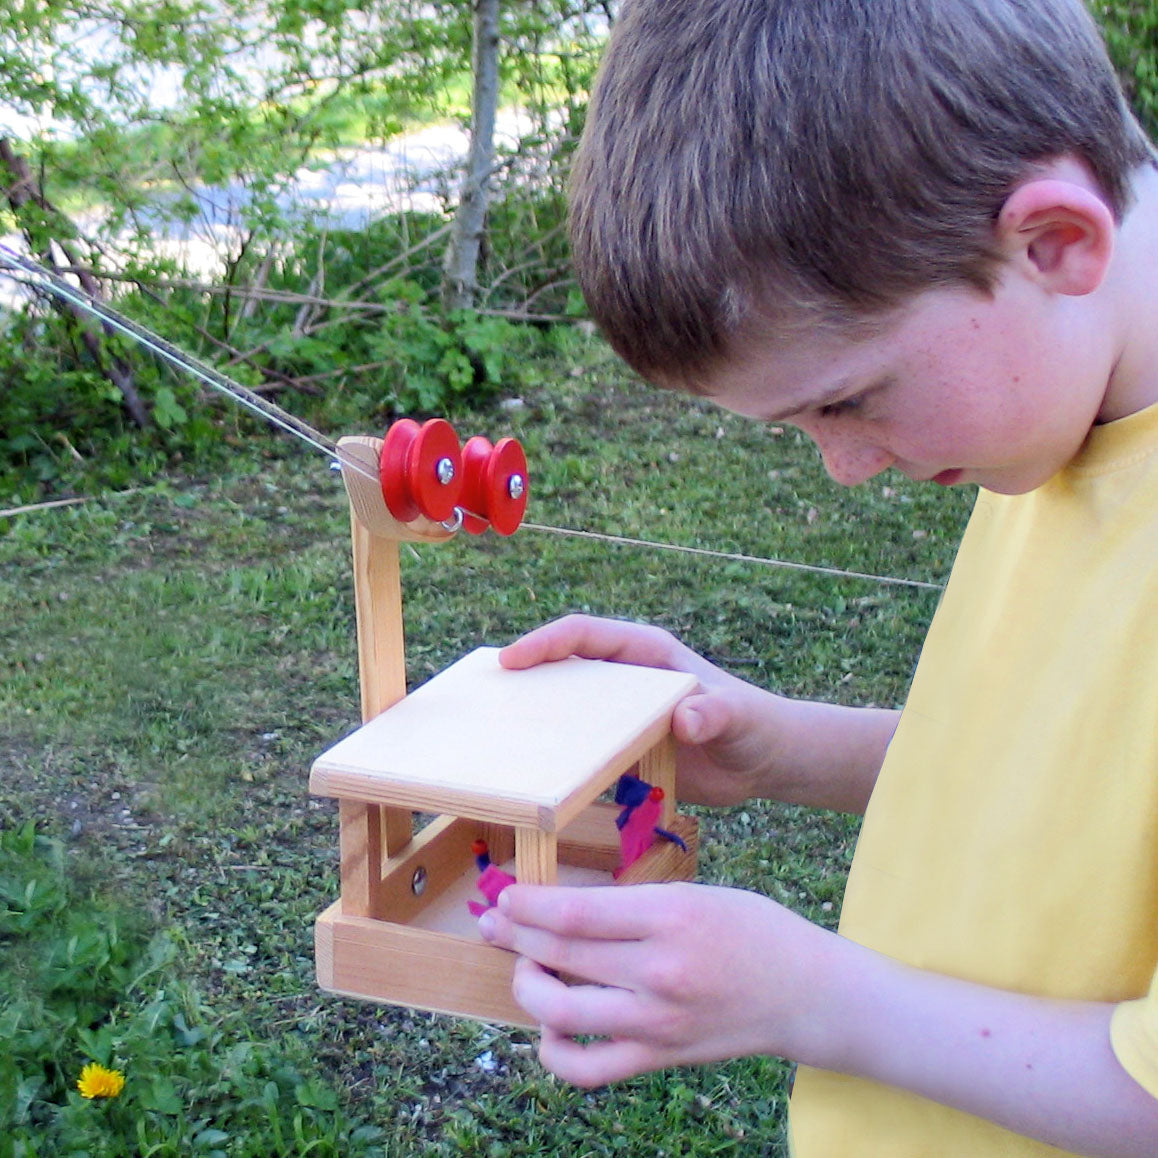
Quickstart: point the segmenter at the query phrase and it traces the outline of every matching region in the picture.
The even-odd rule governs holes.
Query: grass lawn
[[[26,1060],[0,1067],[2,1154],[124,1153],[159,1154],[782,1154],[787,1067],[761,1058],[646,1077],[594,1093],[567,1089],[537,1068],[532,1034],[322,996],[312,981],[311,922],[336,894],[336,807],[306,794],[310,761],[359,719],[345,496],[321,455],[264,433],[223,476],[163,479],[136,494],[0,521],[0,882],[7,900],[7,924],[0,923],[0,967],[21,984],[0,994],[0,1053]],[[460,435],[516,433],[531,461],[531,522],[941,583],[947,574],[971,496],[888,476],[846,493],[825,479],[814,450],[791,430],[756,425],[692,400],[652,392],[627,377],[598,343],[585,343],[543,372],[555,384],[525,396],[522,408],[456,418]],[[545,619],[574,609],[661,622],[728,670],[785,693],[884,706],[901,702],[937,592],[523,531],[508,539],[460,536],[449,544],[403,552],[410,684],[415,685],[480,643],[499,644]],[[834,924],[856,832],[854,819],[760,803],[704,814],[703,880],[761,890],[823,924]],[[78,919],[98,913],[109,994],[63,1015],[46,1000],[43,962],[61,953],[84,974]],[[120,1064],[128,1080],[122,1098],[88,1102],[74,1093],[75,1076],[87,1060]]]

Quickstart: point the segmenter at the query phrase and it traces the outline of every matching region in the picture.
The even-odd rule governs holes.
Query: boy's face
[[[724,408],[756,418],[789,423],[804,431],[819,447],[828,473],[843,486],[863,482],[892,465],[913,479],[949,485],[972,482],[1001,493],[1021,493],[1039,486],[1072,459],[1101,412],[1115,362],[1109,331],[1088,309],[1088,299],[1046,293],[1030,279],[1014,275],[1005,277],[990,297],[967,288],[929,290],[917,296],[881,333],[865,339],[831,335],[753,338],[705,384],[710,397]]]

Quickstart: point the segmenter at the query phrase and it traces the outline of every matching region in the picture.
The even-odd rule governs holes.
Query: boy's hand
[[[510,885],[479,923],[486,939],[523,954],[515,970],[514,997],[541,1026],[540,1058],[545,1067],[576,1086],[592,1087],[664,1067],[756,1054],[773,1054],[904,1089],[1070,1152],[1152,1158],[1158,1151],[1158,1101],[1126,1073],[1110,1045],[1111,1003],[1062,1001],[995,989],[907,966],[826,931],[756,893],[698,885],[662,884],[579,888]],[[548,970],[588,979],[592,984],[566,985]],[[575,1036],[599,1038],[583,1045]]]
[[[729,807],[761,794],[761,782],[766,772],[771,748],[760,726],[762,718],[767,718],[777,698],[720,670],[660,628],[632,622],[573,615],[542,626],[504,648],[499,661],[507,668],[521,669],[574,656],[687,672],[698,677],[701,687],[679,703],[673,713],[672,730],[678,744],[677,757],[680,799],[695,803]]]
[[[678,798],[702,805],[731,806],[755,797],[855,812],[864,810],[899,714],[886,709],[859,709],[808,701],[793,701],[756,687],[722,671],[659,628],[638,623],[573,615],[542,626],[503,649],[499,658],[504,667],[520,669],[573,656],[614,661],[687,672],[699,678],[699,688],[676,705],[671,724],[677,744]]]
[[[479,924],[487,940],[520,953],[513,989],[517,1001],[542,1027],[540,1054],[544,1066],[573,1085],[594,1086],[673,1065],[694,1064],[759,1053],[800,1055],[818,1020],[814,997],[819,972],[835,937],[762,896],[737,890],[696,885],[665,884],[598,888],[509,887]],[[593,983],[567,985],[549,971],[557,971]],[[606,1039],[584,1044],[574,1041],[576,1034]]]

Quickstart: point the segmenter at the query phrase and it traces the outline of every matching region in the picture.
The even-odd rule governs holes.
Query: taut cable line
[[[85,312],[155,354],[170,366],[189,375],[320,452],[333,461],[377,482],[365,465],[342,453],[336,442],[270,400],[239,383],[106,304],[96,300],[52,270],[0,243],[0,272],[5,272],[21,283],[50,294]],[[577,529],[523,522],[523,529],[615,545],[670,552],[849,579],[935,591],[943,590],[943,584],[765,557],[761,557]],[[82,497],[0,509],[1,519],[89,501]]]
[[[688,554],[703,557],[806,572],[842,578],[870,581],[885,585],[896,585],[939,591],[943,590],[943,585],[930,582],[868,573],[766,557],[752,556],[732,552],[667,543],[583,530],[564,528],[524,522],[521,529],[604,542],[613,544]]]

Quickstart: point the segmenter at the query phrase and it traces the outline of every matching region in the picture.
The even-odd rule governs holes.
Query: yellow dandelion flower
[[[125,1085],[125,1078],[121,1071],[110,1069],[96,1063],[89,1063],[83,1068],[77,1083],[77,1088],[82,1096],[89,1099],[100,1098],[114,1098],[120,1095]]]

